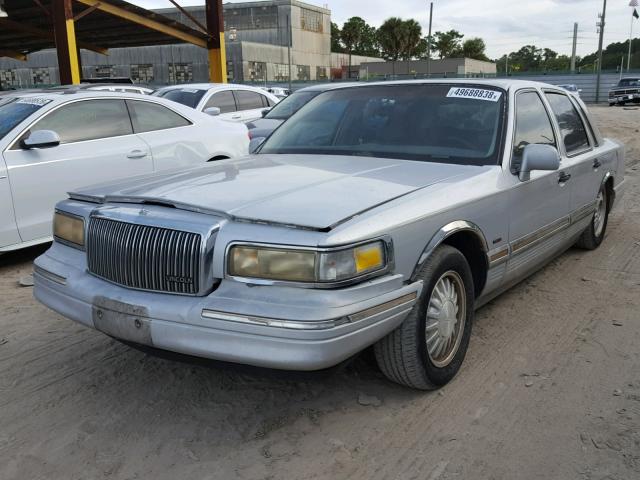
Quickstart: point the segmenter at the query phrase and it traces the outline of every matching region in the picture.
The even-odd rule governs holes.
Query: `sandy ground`
[[[458,377],[441,391],[427,394],[404,389],[385,380],[366,352],[344,369],[329,375],[292,375],[217,366],[196,366],[148,356],[58,316],[33,300],[31,288],[18,287],[18,279],[31,271],[32,260],[43,250],[33,249],[0,259],[0,479],[403,479],[598,479],[619,480],[640,478],[640,174],[634,163],[640,153],[640,109],[594,108],[604,134],[627,142],[629,189],[623,203],[611,217],[607,239],[596,252],[570,250],[538,273],[478,312],[469,354]]]

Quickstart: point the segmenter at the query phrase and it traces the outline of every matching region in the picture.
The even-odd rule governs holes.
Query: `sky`
[[[533,44],[541,48],[550,48],[561,54],[570,55],[574,22],[578,22],[578,55],[584,56],[597,50],[598,42],[596,23],[602,8],[602,0],[473,0],[434,0],[433,32],[457,29],[467,38],[476,36],[484,39],[487,46],[487,53],[490,58],[499,58],[505,53],[517,50],[524,45]],[[320,6],[327,6],[332,12],[332,21],[340,25],[353,16],[360,16],[371,25],[378,26],[388,17],[414,18],[422,25],[424,34],[428,32],[429,0],[305,0],[309,3]],[[632,8],[628,6],[630,0],[608,0],[607,5],[604,45],[614,42],[627,40],[629,36]],[[134,4],[147,8],[162,8],[173,7],[168,0],[132,0]],[[203,0],[177,0],[182,6],[203,4]],[[634,20],[634,37],[640,37],[640,20]],[[241,3],[248,0],[235,0],[227,3]]]

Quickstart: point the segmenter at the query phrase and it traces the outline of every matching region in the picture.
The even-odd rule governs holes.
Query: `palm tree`
[[[397,17],[391,17],[382,24],[378,30],[378,39],[383,57],[393,62],[392,67],[394,76],[395,74],[395,63],[405,50],[404,29],[404,24],[403,20]]]
[[[393,17],[386,20],[378,30],[378,41],[380,44],[383,56],[387,59],[393,62],[393,73],[395,76],[395,62],[400,58],[409,60],[415,56],[422,41],[422,31],[421,27],[415,20],[411,19],[405,21],[397,17]]]

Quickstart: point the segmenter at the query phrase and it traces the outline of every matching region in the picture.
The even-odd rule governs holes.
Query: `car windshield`
[[[312,99],[321,93],[320,91],[310,91],[308,92],[297,92],[285,98],[273,107],[265,117],[266,119],[281,120],[286,120]]]
[[[640,80],[638,79],[621,79],[619,82],[618,86],[623,87],[635,86],[639,86],[640,84]]]
[[[5,103],[0,100],[0,140],[4,138],[7,134],[28,117],[52,100],[35,97],[33,98],[15,98]]]
[[[172,89],[157,92],[156,95],[176,102],[188,106],[192,108],[196,108],[206,91],[204,90],[184,88],[182,89]]]
[[[273,133],[259,152],[266,154],[320,154],[366,156],[449,163],[485,165],[498,163],[501,135],[504,119],[504,91],[493,87],[454,84],[400,84],[339,89],[322,93],[303,107]]]

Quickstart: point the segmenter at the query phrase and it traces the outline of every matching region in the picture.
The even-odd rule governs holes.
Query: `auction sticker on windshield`
[[[51,102],[53,100],[49,99],[40,97],[28,97],[26,98],[21,98],[15,103],[22,104],[26,104],[38,106],[43,106]]]
[[[456,87],[452,87],[448,92],[447,97],[458,98],[472,99],[489,101],[496,102],[501,98],[502,92],[497,91],[493,90],[473,88]]]

